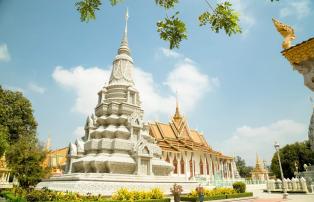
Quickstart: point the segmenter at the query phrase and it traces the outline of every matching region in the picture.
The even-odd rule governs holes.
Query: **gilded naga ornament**
[[[274,24],[274,25],[279,33],[284,37],[284,42],[283,40],[282,47],[283,49],[287,49],[291,47],[291,41],[295,39],[296,37],[296,35],[294,33],[294,29],[292,27],[282,23],[279,21],[273,18],[272,20]]]

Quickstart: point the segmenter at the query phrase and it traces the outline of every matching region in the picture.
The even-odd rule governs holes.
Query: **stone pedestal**
[[[94,195],[98,195],[99,194],[107,196],[111,196],[114,192],[121,188],[124,188],[138,190],[146,190],[157,187],[161,189],[166,195],[170,194],[170,186],[171,188],[175,182],[183,187],[183,193],[189,193],[193,189],[195,189],[198,185],[198,183],[194,181],[186,181],[184,177],[156,176],[125,175],[121,174],[98,174],[94,173],[80,174],[76,174],[66,174],[62,176],[58,177],[53,177],[47,180],[40,182],[35,188],[40,189],[46,187],[51,190],[59,191],[63,191],[77,192],[81,194],[85,194],[90,193]]]

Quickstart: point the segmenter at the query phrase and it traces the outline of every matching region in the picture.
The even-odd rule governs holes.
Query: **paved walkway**
[[[283,201],[292,202],[314,202],[314,195],[313,193],[307,194],[289,194],[287,199],[286,200],[282,199],[282,197],[283,195],[279,193],[266,193],[259,189],[254,189],[256,190],[247,190],[253,192],[253,196],[255,197],[248,199],[242,199],[232,200],[230,201],[239,202],[285,202]]]

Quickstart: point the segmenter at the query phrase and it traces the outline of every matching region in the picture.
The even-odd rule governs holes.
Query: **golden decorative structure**
[[[61,175],[63,174],[65,167],[67,159],[68,147],[63,148],[55,150],[50,150],[51,144],[51,137],[49,136],[45,145],[45,148],[47,152],[46,158],[43,163],[43,166],[51,169],[51,173],[50,173],[52,176]]]
[[[291,41],[295,39],[296,37],[294,33],[294,29],[291,27],[285,24],[284,24],[277,20],[273,18],[272,20],[274,24],[274,25],[279,33],[284,37],[284,42],[283,40],[282,47],[283,49],[287,49],[291,47]]]
[[[280,22],[277,20],[273,19],[273,22],[279,33],[285,38],[282,47],[285,49],[281,52],[291,64],[295,70],[297,70],[304,78],[304,85],[308,87],[312,91],[314,91],[314,37],[311,38],[296,45],[291,47],[291,40],[295,39],[295,36],[293,28]]]
[[[292,47],[283,51],[282,52],[282,53],[288,60],[292,65],[299,65],[301,62],[309,60],[314,58],[314,37],[306,41],[303,41],[303,42]],[[302,73],[301,71],[300,73]]]
[[[251,175],[252,180],[262,180],[260,181],[268,180],[268,172],[264,167],[263,163],[260,159],[257,153],[256,156],[256,165],[254,169],[252,170]]]
[[[5,156],[4,154],[0,159],[0,189],[5,188],[12,188],[13,186],[13,182],[10,182],[10,174],[11,176],[10,171],[11,171],[7,166]]]

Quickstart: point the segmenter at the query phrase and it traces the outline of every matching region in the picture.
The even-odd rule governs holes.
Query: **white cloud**
[[[200,72],[196,65],[190,59],[182,57],[175,67],[169,73],[164,81],[160,83],[155,82],[152,74],[139,68],[134,68],[134,79],[136,87],[140,93],[140,98],[142,102],[142,106],[145,112],[145,117],[153,120],[158,119],[159,116],[164,115],[170,116],[174,112],[175,106],[175,94],[177,90],[179,94],[180,104],[182,111],[186,112],[193,109],[204,95],[208,92],[219,86],[219,78],[211,78],[207,75]],[[55,68],[53,75],[54,80],[64,88],[72,90],[76,93],[76,98],[73,110],[86,115],[93,113],[93,110],[97,103],[97,93],[105,84],[109,79],[111,68],[101,69],[97,67],[91,68],[85,68],[80,66],[70,69],[66,69],[60,66]]]
[[[11,58],[6,44],[0,44],[0,62],[2,61],[6,62],[10,61]]]
[[[298,141],[304,141],[307,137],[307,127],[305,124],[301,123],[291,120],[280,120],[265,126],[255,127],[247,126],[245,125],[241,127],[236,129],[231,138],[227,139],[226,141],[221,143],[220,147],[224,153],[231,155],[238,155],[244,158],[249,165],[255,165],[256,152],[260,157],[266,160],[268,164],[270,163],[272,156],[274,152],[274,142],[277,141],[281,146]]]
[[[74,106],[72,110],[87,115],[91,114],[95,110],[93,110],[97,103],[97,95],[98,91],[102,88],[109,77],[110,71],[101,69],[97,67],[85,68],[81,66],[75,67],[69,70],[59,66],[55,68],[55,69],[52,75],[53,78],[58,84],[67,89],[73,90],[76,94],[76,98]]]
[[[309,15],[311,11],[310,6],[311,3],[310,0],[290,0],[290,1],[286,3],[284,7],[280,9],[280,17],[289,17],[289,16],[293,17],[294,16],[298,18],[296,19],[301,19]]]
[[[42,94],[45,93],[46,89],[45,88],[40,86],[37,84],[33,83],[29,83],[28,85],[28,89],[36,93]]]
[[[164,47],[160,48],[162,54],[167,57],[172,58],[177,58],[182,57],[182,55],[173,50],[167,49],[169,48],[162,48]]]
[[[207,92],[212,91],[216,87],[218,87],[218,78],[209,78],[207,74],[202,74],[193,63],[183,62],[176,65],[174,69],[169,73],[166,81],[164,82],[174,94],[177,90],[178,92],[181,105],[184,111],[189,111],[193,109],[198,102]]]

